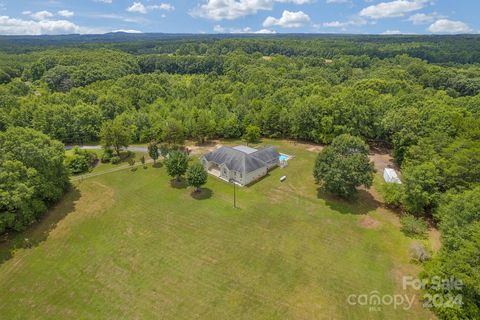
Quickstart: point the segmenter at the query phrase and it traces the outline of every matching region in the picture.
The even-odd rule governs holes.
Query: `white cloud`
[[[276,32],[276,31],[269,29],[262,29],[254,32],[257,34],[275,34]]]
[[[289,11],[285,10],[280,18],[275,18],[270,16],[266,18],[264,22],[263,21],[263,26],[266,27],[279,26],[285,28],[297,28],[301,27],[310,22],[310,17],[302,11],[294,12]]]
[[[98,33],[98,30],[95,30],[81,27],[67,20],[44,20],[40,21],[11,18],[8,16],[0,16],[0,34],[9,35],[31,35],[54,34],[62,34],[85,33]]]
[[[401,31],[397,30],[387,30],[381,34],[386,35],[401,35],[402,33]]]
[[[350,3],[350,0],[326,0],[327,5],[328,4],[337,3]]]
[[[207,0],[206,3],[200,5],[193,9],[190,13],[192,16],[204,18],[217,21],[224,20],[233,20],[244,16],[256,14],[258,11],[265,10],[272,10],[275,3],[291,3],[300,5],[312,2],[312,0]]]
[[[423,13],[419,13],[414,15],[413,15],[408,18],[408,21],[412,22],[415,25],[424,24],[434,22],[432,21],[436,18],[432,15],[428,15]]]
[[[70,17],[74,16],[74,12],[67,10],[61,10],[57,12],[58,15],[64,17]]]
[[[108,4],[111,4],[112,2],[112,0],[93,0],[96,2],[100,2]]]
[[[174,8],[171,4],[167,3],[161,3],[158,5],[149,5],[145,6],[140,2],[134,2],[131,6],[126,9],[129,13],[130,12],[145,14],[153,10],[159,10],[172,11],[175,9]]]
[[[124,22],[133,23],[144,24],[148,22],[145,18],[137,16],[122,15],[111,13],[107,13],[109,14],[90,14],[89,17],[96,19],[104,19],[119,20]]]
[[[363,19],[352,19],[354,20],[342,21],[337,21],[325,22],[321,25],[324,27],[333,28],[345,28],[349,26],[358,26],[365,25],[368,23],[367,20]]]
[[[440,19],[435,22],[429,26],[428,30],[433,33],[448,34],[453,34],[470,33],[473,31],[468,25],[461,21],[454,21],[446,19]]]
[[[365,8],[360,11],[360,16],[376,19],[386,18],[401,17],[410,12],[422,9],[427,5],[427,0],[414,0],[410,1],[404,0],[397,0],[389,2],[384,2],[374,5]]]
[[[225,33],[226,31],[226,29],[220,25],[215,25],[213,29],[214,32],[219,33]]]
[[[147,9],[142,3],[138,2],[134,2],[131,6],[127,8],[128,13],[129,12],[133,12],[145,14],[147,13]]]
[[[129,33],[138,34],[143,33],[142,31],[131,29],[119,29],[111,31],[113,33]]]
[[[225,28],[220,25],[216,25],[213,27],[213,31],[217,33],[227,33],[242,34],[247,33],[254,34],[252,33],[259,34],[272,34],[277,33],[273,30],[267,29],[262,29],[255,31],[253,31],[253,29],[249,27],[239,28]]]
[[[44,11],[40,11],[33,13],[29,13],[30,17],[31,17],[35,20],[44,20],[48,18],[53,17],[53,13],[49,12],[50,11],[42,10]]]

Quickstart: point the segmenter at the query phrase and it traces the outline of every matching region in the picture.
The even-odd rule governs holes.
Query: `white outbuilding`
[[[401,181],[397,174],[395,170],[391,168],[385,168],[384,173],[384,178],[385,182],[390,183],[402,184],[401,183]]]

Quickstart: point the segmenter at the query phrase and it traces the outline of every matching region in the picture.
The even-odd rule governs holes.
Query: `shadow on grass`
[[[155,168],[161,168],[163,167],[163,163],[161,162],[157,162],[153,164],[152,167]]]
[[[347,200],[327,192],[321,188],[317,188],[317,198],[325,200],[325,204],[330,208],[343,214],[360,215],[366,214],[377,209],[383,205],[378,201],[366,190],[358,190],[358,194],[355,198]]]
[[[38,221],[27,227],[26,231],[18,232],[13,231],[5,234],[0,237],[0,265],[10,259],[13,255],[15,250],[35,247],[47,239],[51,231],[55,229],[58,223],[70,213],[74,211],[76,202],[81,196],[80,192],[76,187],[72,187],[57,204],[49,209],[44,215],[40,217]]]
[[[175,180],[177,179],[173,179],[169,181],[171,182],[170,183],[171,187],[178,189],[186,189],[188,187],[187,183],[185,179]]]
[[[194,190],[191,194],[192,198],[196,199],[197,200],[205,200],[211,198],[213,194],[213,192],[211,189],[207,188],[202,188],[198,191],[196,191]]]
[[[217,145],[217,141],[212,140],[208,140],[201,143],[197,141],[195,144],[195,146],[204,147],[213,147]]]

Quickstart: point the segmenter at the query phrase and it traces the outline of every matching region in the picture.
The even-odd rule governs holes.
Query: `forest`
[[[182,143],[187,139],[203,142],[212,139],[230,139],[243,137],[248,127],[256,126],[264,137],[330,144],[335,137],[345,134],[360,137],[370,145],[389,148],[401,170],[403,184],[388,190],[387,202],[414,217],[432,223],[440,229],[442,236],[442,249],[424,264],[423,277],[456,277],[464,282],[462,306],[435,308],[439,317],[447,319],[472,319],[480,317],[480,93],[480,36],[309,36],[305,35],[241,37],[112,34],[103,36],[23,37],[0,37],[0,231],[24,229],[44,212],[47,207],[59,199],[68,186],[68,174],[63,167],[63,144],[73,145],[98,142],[110,126],[128,134],[127,140],[132,143],[169,142]],[[442,293],[447,297],[452,293],[446,290]]]

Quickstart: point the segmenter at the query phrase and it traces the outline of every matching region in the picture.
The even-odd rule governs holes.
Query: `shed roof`
[[[397,183],[401,183],[401,181],[397,174],[395,170],[391,168],[385,168],[384,173],[384,178],[386,182]]]

